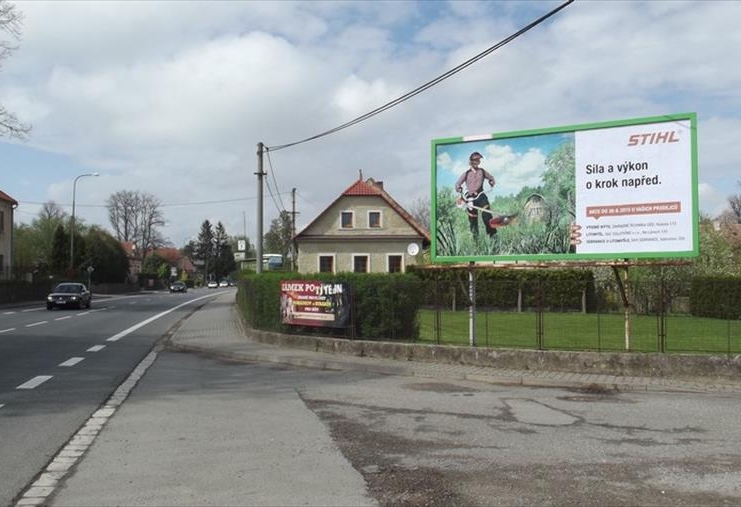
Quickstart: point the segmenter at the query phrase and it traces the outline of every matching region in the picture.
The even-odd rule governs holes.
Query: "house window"
[[[368,211],[368,224],[369,228],[382,228],[381,219],[381,211]]]
[[[341,228],[353,228],[353,212],[351,211],[345,211],[341,212]]]
[[[4,233],[5,231],[5,213],[4,211],[0,211],[0,233]]]
[[[369,259],[367,255],[354,255],[353,258],[353,271],[357,273],[365,272],[369,272]]]
[[[325,272],[334,273],[334,256],[330,255],[319,255],[319,272]]]
[[[388,273],[398,273],[402,272],[402,259],[403,259],[402,255],[388,255],[387,260],[388,258]]]

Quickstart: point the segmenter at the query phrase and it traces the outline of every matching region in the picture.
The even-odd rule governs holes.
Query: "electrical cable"
[[[264,146],[265,151],[276,151],[298,145],[324,137],[359,123],[385,111],[421,93],[472,65],[543,22],[574,2],[574,0],[567,1],[524,27],[516,32],[468,60],[411,91],[379,107],[352,120],[329,130],[298,141],[270,147]]]
[[[258,197],[248,197],[228,199],[207,201],[173,203],[164,203],[159,206],[161,207],[193,206],[230,203],[255,200]],[[75,207],[86,208],[108,208],[108,205],[104,204],[83,204],[77,203]],[[30,205],[37,205],[41,206],[49,202],[25,201],[18,201],[19,204]],[[66,207],[71,207],[71,203],[54,203],[63,208]],[[284,192],[277,195],[288,195],[290,192]]]
[[[268,164],[270,168],[270,172],[273,178],[276,193],[280,202],[280,208],[281,210],[285,210],[285,206],[280,195],[276,178],[275,177],[275,172],[273,168],[272,163],[269,152],[268,151],[267,156]]]
[[[271,198],[279,214],[281,214],[284,210],[281,209],[277,202],[273,191],[270,185],[270,181],[269,178],[265,178],[265,183]]]

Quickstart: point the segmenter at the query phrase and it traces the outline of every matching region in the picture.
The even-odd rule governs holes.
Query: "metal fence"
[[[634,283],[625,289],[628,306],[617,283],[600,283],[540,281],[526,282],[479,281],[475,285],[475,308],[471,315],[470,287],[459,281],[435,281],[427,284],[425,305],[419,310],[420,333],[416,340],[447,344],[551,350],[570,350],[711,353],[733,354],[741,352],[741,320],[695,317],[690,312],[690,283],[649,282]]]
[[[616,282],[572,281],[506,281],[480,280],[475,283],[475,307],[471,313],[471,288],[465,278],[457,280],[421,280],[415,284],[412,296],[403,291],[391,297],[418,298],[416,315],[407,315],[409,305],[386,304],[382,318],[388,322],[384,336],[362,336],[369,339],[486,347],[521,348],[544,350],[605,351],[736,354],[741,353],[741,320],[700,317],[691,315],[690,284],[655,282],[630,283],[625,292],[629,304],[626,308],[621,290]],[[356,324],[367,317],[353,301],[353,328],[338,330],[298,328],[282,325],[277,314],[279,303],[275,302],[275,317],[264,321],[256,327],[289,333],[330,334],[350,339],[356,339]],[[240,284],[243,308],[257,316],[259,307],[267,308],[267,315],[273,315],[272,303],[256,296],[249,285]],[[418,332],[410,333],[409,319],[415,320]]]

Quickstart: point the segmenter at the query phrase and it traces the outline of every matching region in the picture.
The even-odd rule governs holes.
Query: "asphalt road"
[[[387,376],[349,371],[331,371],[265,364],[224,363],[190,354],[164,351],[158,357],[48,504],[57,506],[148,505],[364,505],[405,506],[576,505],[739,505],[741,498],[741,429],[737,423],[741,410],[735,395],[593,392],[546,388],[507,387],[464,381]]]
[[[203,290],[171,295],[167,293],[95,298],[90,310],[46,310],[44,302],[18,307],[0,309],[0,505],[8,505],[99,406],[173,325],[216,293]]]

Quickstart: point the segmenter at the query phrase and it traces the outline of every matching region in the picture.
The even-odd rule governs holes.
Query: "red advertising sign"
[[[281,316],[283,324],[328,327],[347,327],[350,323],[350,292],[348,284],[316,281],[296,280],[296,281],[281,281]]]

